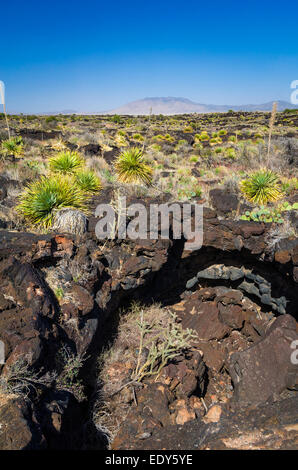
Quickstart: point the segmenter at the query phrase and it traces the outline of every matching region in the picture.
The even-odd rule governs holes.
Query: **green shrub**
[[[226,157],[230,159],[235,160],[236,158],[236,153],[234,148],[227,148],[226,151]]]
[[[50,177],[44,177],[30,184],[24,191],[20,198],[20,203],[17,207],[17,211],[30,223],[48,229],[52,224],[56,209],[68,208],[77,209],[86,212],[86,195],[79,187],[75,185],[72,178],[59,175],[54,175]]]
[[[144,141],[144,138],[141,134],[137,133],[133,135],[133,139],[139,141]]]
[[[152,170],[150,166],[145,163],[142,150],[136,148],[131,148],[121,153],[116,160],[115,165],[115,169],[119,180],[125,183],[140,183],[151,184],[152,176]]]
[[[186,126],[183,131],[185,133],[190,133],[194,132],[193,128],[190,126]]]
[[[282,195],[281,187],[278,182],[278,176],[269,170],[262,169],[251,174],[248,178],[243,180],[240,184],[240,188],[242,192],[249,201],[258,204],[266,204],[269,202],[273,202],[279,199]]]
[[[23,154],[23,148],[24,146],[23,141],[21,137],[13,137],[11,138],[3,141],[1,145],[1,152],[3,155],[7,155],[22,156]]]
[[[201,141],[208,141],[209,139],[209,134],[208,136],[207,132],[203,131],[200,136],[199,139]]]
[[[45,121],[46,123],[50,123],[53,122],[53,123],[57,122],[57,120],[56,116],[50,116],[46,117]]]
[[[102,187],[101,182],[99,178],[92,170],[80,170],[82,171],[78,171],[75,175],[75,180],[78,185],[80,189],[88,193],[94,193],[101,190]]]
[[[120,116],[116,114],[117,115],[114,115],[110,118],[111,122],[117,123],[118,124],[122,123],[122,120]]]
[[[84,161],[82,157],[76,152],[66,151],[61,151],[56,156],[49,158],[49,167],[51,171],[63,174],[68,174],[73,173],[79,169],[82,169],[84,166]]]

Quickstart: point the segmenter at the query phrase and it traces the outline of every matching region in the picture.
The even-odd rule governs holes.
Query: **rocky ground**
[[[298,365],[291,361],[293,341],[297,341],[298,238],[287,232],[272,243],[274,224],[241,220],[238,215],[247,211],[247,203],[236,190],[222,184],[224,171],[215,172],[220,159],[209,142],[201,140],[202,148],[195,148],[195,135],[202,126],[210,132],[225,126],[228,130],[222,137],[222,151],[227,156],[228,148],[234,148],[236,159],[222,156],[220,163],[226,172],[241,171],[244,165],[239,148],[229,138],[237,129],[237,143],[248,138],[248,131],[254,135],[250,145],[265,137],[266,113],[231,113],[164,120],[162,117],[152,119],[161,134],[169,136],[152,149],[156,166],[156,188],[144,192],[144,188],[127,189],[128,203],[142,201],[146,206],[153,202],[183,201],[179,188],[190,202],[199,201],[204,204],[204,239],[201,249],[191,251],[185,248],[185,240],[157,239],[98,241],[94,231],[97,220],[92,214],[100,202],[110,202],[114,198],[115,185],[110,165],[121,145],[119,130],[129,118],[107,121],[107,117],[62,118],[60,124],[42,121],[39,127],[27,118],[15,117],[14,132],[30,140],[32,154],[19,158],[7,156],[0,175],[0,339],[5,345],[5,363],[0,374],[0,449],[298,449]],[[27,227],[14,211],[15,203],[26,182],[43,173],[43,161],[54,149],[57,139],[64,139],[68,147],[85,148],[87,158],[101,165],[101,175],[106,175],[106,185],[99,195],[92,196],[87,232],[81,236],[50,230],[42,232]],[[140,347],[140,318],[160,334],[168,327],[192,331],[189,347],[182,349],[156,373],[159,363],[153,363],[152,372],[138,381],[134,375],[138,365],[145,364],[150,352]],[[297,116],[279,113],[276,130],[276,160],[284,159],[288,179],[296,175],[297,147]],[[105,124],[104,140],[99,143],[81,136],[81,142],[70,138],[70,127],[79,126],[81,131]],[[196,179],[204,189],[202,194],[189,196],[189,180],[184,187],[179,170],[184,157],[192,178]],[[145,140],[148,137],[145,117],[131,123],[124,139],[137,141],[137,129]],[[285,201],[297,202],[297,192],[294,187],[285,194]],[[297,212],[289,211],[287,220],[297,227]],[[173,192],[165,191],[172,174],[176,174]],[[178,162],[173,158],[168,161],[163,156],[178,152]],[[177,148],[178,140],[186,140],[183,152]],[[263,125],[264,136],[256,137]],[[154,145],[154,139],[146,143],[147,148]],[[150,126],[150,140],[155,136]]]
[[[117,410],[126,409],[126,419],[115,428],[111,445],[114,449],[137,448],[294,448],[297,444],[297,367],[290,362],[291,342],[298,339],[295,308],[297,304],[296,273],[298,261],[298,243],[287,241],[274,254],[266,251],[264,240],[267,228],[253,222],[236,222],[223,225],[210,210],[205,213],[205,234],[203,248],[197,252],[185,252],[180,241],[160,240],[153,242],[146,240],[102,247],[92,232],[79,239],[65,235],[36,235],[1,231],[1,275],[0,319],[1,336],[6,346],[6,360],[1,376],[11,386],[1,397],[0,419],[1,425],[0,444],[3,449],[77,446],[101,448],[107,439],[96,394],[101,393],[116,373],[119,387],[128,382],[130,370],[128,359],[111,362],[104,383],[98,384],[98,371],[94,366],[95,359],[104,346],[116,335],[119,308],[129,304],[133,300],[140,300],[148,305],[158,301],[162,308],[176,313],[183,328],[192,328],[198,335],[191,349],[164,367],[157,381],[149,377],[141,386],[124,388],[116,395],[105,399],[113,402],[114,415],[105,420],[105,425],[121,414]],[[86,355],[86,362],[81,364],[79,376],[69,381],[57,354],[63,345],[78,356]],[[250,293],[244,283],[256,288],[262,286],[272,289],[271,305],[262,302],[262,296]],[[284,296],[287,313],[280,316],[272,307]],[[56,283],[63,287],[64,296],[58,299],[54,294]],[[28,386],[20,395],[16,389],[19,384]],[[18,363],[19,357],[26,361],[26,371]],[[40,372],[36,375],[25,374],[29,368]],[[194,279],[198,280],[190,287],[189,279]],[[81,385],[86,398],[81,398]],[[95,419],[92,408],[96,405]],[[12,367],[15,377],[10,377]]]

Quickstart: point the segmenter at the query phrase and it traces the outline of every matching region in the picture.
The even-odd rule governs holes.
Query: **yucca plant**
[[[13,137],[11,138],[3,141],[1,145],[1,153],[5,155],[23,156],[23,148],[24,146],[23,141],[21,137]]]
[[[62,151],[55,156],[50,158],[48,162],[50,170],[57,173],[66,174],[74,173],[76,171],[84,167],[84,159],[76,152],[66,151]]]
[[[145,163],[142,150],[136,147],[127,150],[121,153],[116,160],[115,165],[115,169],[119,180],[125,183],[140,183],[151,184],[152,176],[152,170],[150,166]]]
[[[66,208],[77,209],[86,212],[86,195],[74,182],[73,178],[67,177],[60,175],[55,175],[48,177],[44,176],[40,179],[28,185],[20,197],[20,203],[17,207],[17,211],[30,223],[46,228],[51,227],[55,213],[59,209]]]
[[[75,173],[75,180],[80,189],[88,193],[96,193],[96,192],[101,190],[102,189],[102,185],[100,180],[98,176],[91,170],[82,170]]]
[[[240,184],[240,188],[242,192],[249,201],[261,205],[265,205],[269,202],[273,202],[279,199],[282,195],[282,191],[279,182],[278,183],[279,178],[276,174],[269,170],[265,169],[261,169],[251,174],[248,178],[243,180]]]

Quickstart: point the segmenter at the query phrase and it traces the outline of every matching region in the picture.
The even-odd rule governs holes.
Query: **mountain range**
[[[136,115],[141,115],[156,114],[172,115],[175,114],[203,113],[220,112],[226,112],[230,110],[239,111],[271,111],[274,100],[269,102],[257,105],[253,104],[236,105],[223,105],[203,104],[197,103],[185,98],[169,97],[151,97],[130,102],[122,106],[104,113],[105,114]],[[276,101],[278,111],[282,111],[285,109],[298,109],[298,107],[286,101]]]

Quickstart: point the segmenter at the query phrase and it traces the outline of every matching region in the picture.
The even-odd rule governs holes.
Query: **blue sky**
[[[200,103],[215,104],[231,104],[260,103],[276,99],[290,100],[290,83],[298,78],[298,2],[285,0],[281,2],[249,0],[245,2],[228,1],[222,2],[215,0],[211,2],[197,0],[171,1],[142,0],[110,1],[92,0],[78,1],[22,1],[16,0],[1,4],[0,79],[6,83],[7,109],[12,112],[36,112],[72,109],[79,111],[98,111],[111,109],[133,100],[155,96],[175,96],[188,98]]]

